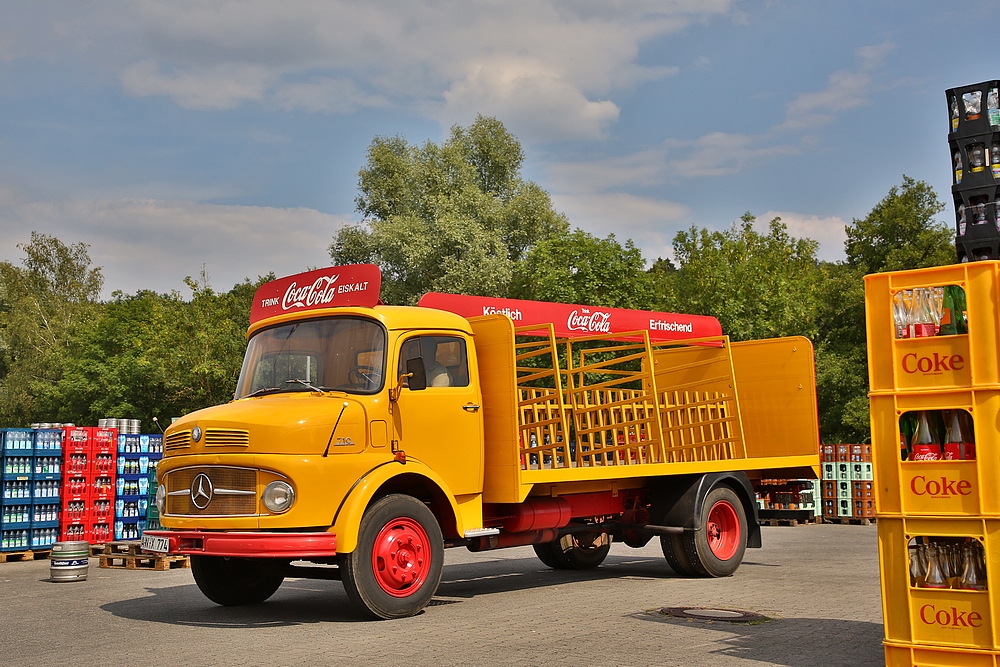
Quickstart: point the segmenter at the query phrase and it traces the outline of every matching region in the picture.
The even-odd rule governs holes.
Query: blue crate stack
[[[118,448],[114,534],[114,540],[138,540],[147,526],[147,514],[149,506],[152,502],[149,483],[150,471],[155,469],[162,456],[163,443],[161,434],[119,434],[118,439]]]
[[[0,551],[48,550],[58,537],[62,453],[62,429],[36,429],[10,428],[0,430],[2,483],[2,495],[0,499]]]

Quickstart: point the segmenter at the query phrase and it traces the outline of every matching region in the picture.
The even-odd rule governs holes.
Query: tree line
[[[945,208],[928,184],[906,176],[863,218],[848,223],[844,261],[817,261],[815,240],[793,238],[778,217],[759,232],[749,211],[725,230],[692,227],[675,234],[672,259],[647,260],[630,239],[600,238],[571,226],[540,186],[521,177],[524,150],[498,119],[479,116],[470,127],[453,127],[447,140],[414,145],[402,137],[375,137],[359,175],[356,205],[363,221],[336,231],[329,249],[332,264],[371,262],[383,272],[382,299],[389,304],[413,304],[427,290],[716,316],[733,341],[803,334],[815,345],[821,438],[826,442],[870,441],[863,276],[868,273],[948,264],[956,261],[951,230],[934,218]],[[274,274],[246,280],[223,293],[212,289],[204,275],[184,280],[190,293],[118,292],[102,302],[102,270],[92,265],[87,246],[32,232],[19,265],[0,261],[0,427],[25,426],[36,421],[93,424],[105,417],[140,418],[144,431],[154,430],[153,415],[163,420],[231,399],[239,375],[253,293]]]

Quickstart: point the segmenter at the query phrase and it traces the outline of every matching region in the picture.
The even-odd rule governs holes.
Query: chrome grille
[[[164,450],[169,451],[191,447],[191,430],[183,430],[181,431],[177,431],[165,436],[164,443]]]
[[[210,428],[206,428],[204,435],[204,445],[207,447],[249,447],[249,432],[244,430]]]
[[[256,469],[216,466],[196,466],[172,471],[166,474],[165,483],[168,491],[165,514],[177,516],[252,516],[257,514],[257,473]],[[198,507],[195,503],[192,492],[192,484],[201,473],[207,476],[211,486],[211,497],[206,506]]]

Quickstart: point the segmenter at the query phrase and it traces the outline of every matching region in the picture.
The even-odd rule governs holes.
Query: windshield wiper
[[[244,396],[243,398],[248,398],[262,395],[272,393],[284,391],[284,389],[279,387],[264,387]]]
[[[325,390],[324,390],[313,385],[307,381],[302,379],[290,379],[286,380],[286,384],[293,383],[297,383],[302,385],[312,390],[323,394]]]

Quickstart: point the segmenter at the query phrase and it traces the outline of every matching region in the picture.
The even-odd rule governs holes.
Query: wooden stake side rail
[[[681,343],[651,343],[647,332],[633,332],[642,342],[617,343],[597,336],[557,340],[550,324],[547,336],[524,338],[527,330],[537,334],[539,326],[517,328],[514,332],[521,337],[515,344],[521,470],[536,470],[733,460],[746,457],[727,337],[716,337]]]

